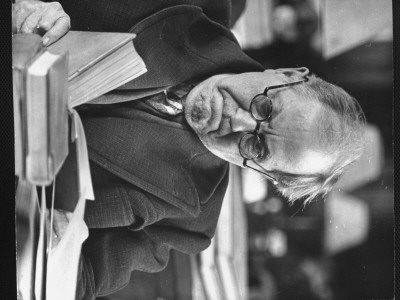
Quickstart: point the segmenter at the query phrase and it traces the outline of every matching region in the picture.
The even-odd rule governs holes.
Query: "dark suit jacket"
[[[186,253],[197,253],[208,246],[214,233],[228,179],[228,165],[206,150],[184,119],[165,117],[139,103],[128,102],[101,106],[92,106],[80,111],[87,139],[96,201],[87,203],[85,220],[90,228],[89,237],[82,249],[82,272],[79,279],[77,298],[90,299],[113,292],[128,283],[131,270],[155,272],[166,266],[170,247]],[[261,71],[262,67],[246,56],[229,30],[230,1],[172,0],[161,1],[149,0],[66,0],[60,2],[71,18],[72,30],[122,32],[131,31],[137,34],[134,44],[148,67],[148,73],[120,88],[124,90],[143,89],[175,85],[184,81],[202,78],[225,72]]]
[[[113,292],[128,283],[132,270],[155,272],[164,268],[168,262],[169,250],[173,248],[185,253],[196,253],[205,249],[209,244],[214,233],[224,195],[228,181],[228,164],[215,156],[207,150],[181,117],[167,119],[141,102],[137,101],[120,104],[93,106],[88,110],[81,113],[88,144],[95,195],[95,201],[87,201],[85,220],[90,229],[89,238],[83,245],[82,265],[83,269],[82,277],[79,282],[79,297],[86,293],[85,299]]]

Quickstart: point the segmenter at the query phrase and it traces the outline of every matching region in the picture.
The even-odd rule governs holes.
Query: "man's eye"
[[[270,98],[264,95],[259,95],[253,100],[252,111],[253,114],[256,119],[261,120],[266,120],[271,116],[272,110],[272,102]]]
[[[259,136],[258,135],[250,134],[246,134],[242,139],[240,145],[241,150],[243,155],[248,159],[252,159],[256,158],[260,156],[262,152],[262,143]]]
[[[258,135],[253,140],[253,144],[251,146],[253,153],[255,153],[255,157],[257,158],[261,157],[264,151],[264,145],[262,141],[262,136]]]
[[[260,153],[257,159],[257,161],[263,162],[263,161],[267,160],[270,155],[270,152],[267,145],[265,141],[265,137],[261,135],[259,137],[260,141],[258,146],[259,152]]]

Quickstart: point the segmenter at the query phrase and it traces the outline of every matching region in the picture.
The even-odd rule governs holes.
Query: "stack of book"
[[[146,72],[146,68],[142,60],[135,50],[133,44],[134,34],[121,33],[76,32],[72,31],[48,48],[44,47],[40,36],[33,34],[14,34],[12,43],[13,49],[13,79],[15,138],[15,158],[16,174],[19,178],[16,199],[17,281],[19,299],[57,299],[70,300],[75,299],[76,281],[81,244],[87,236],[87,229],[83,220],[86,200],[94,200],[86,140],[81,120],[74,107],[88,102]],[[53,250],[51,233],[47,234],[46,229],[52,228],[53,210],[48,221],[46,215],[47,206],[45,186],[53,186],[51,208],[73,212],[73,216],[57,247]],[[35,186],[42,186],[42,193],[39,201]]]
[[[24,34],[15,34],[13,38],[13,82],[15,137],[15,157],[16,175],[35,185],[46,185],[50,183],[61,166],[68,152],[68,122],[67,99],[67,79],[66,72],[68,67],[67,54],[53,54],[47,51],[42,45],[41,38],[34,35]]]
[[[68,111],[122,85],[146,72],[145,64],[135,50],[133,44],[134,34],[128,33],[112,33],[71,31],[48,48],[43,47],[40,36],[33,34],[14,34],[13,39],[13,69],[14,91],[15,147],[16,175],[35,185],[46,185],[50,184],[59,170],[68,153]]]

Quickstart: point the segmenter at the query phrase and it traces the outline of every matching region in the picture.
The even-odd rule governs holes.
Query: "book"
[[[16,120],[15,132],[16,142],[15,160],[16,164],[16,174],[30,183],[36,185],[47,185],[51,183],[67,155],[68,151],[68,120],[67,97],[67,70],[68,62],[66,54],[53,54],[42,48],[36,39],[23,34],[13,35],[13,54],[22,48],[27,48],[23,55],[13,55],[14,93],[14,105]]]
[[[24,173],[23,168],[24,170],[23,147],[23,141],[22,122],[25,112],[22,108],[24,102],[25,88],[25,77],[26,67],[40,52],[43,48],[40,36],[29,34],[20,34],[16,35],[13,35],[12,42],[12,63],[13,85],[13,98],[14,120],[15,144],[15,174],[21,177]]]
[[[55,43],[49,46],[48,49],[51,53],[59,54],[67,51],[69,53],[68,92],[68,101],[69,107],[74,107],[87,102],[112,90],[125,83],[129,82],[147,71],[145,64],[134,48],[133,41],[136,35],[131,33],[90,32],[76,31],[69,31],[67,34]]]
[[[15,157],[16,175],[34,185],[49,185],[59,170],[68,152],[68,112],[76,106],[86,103],[127,82],[134,79],[147,71],[144,62],[135,50],[133,43],[136,34],[129,33],[87,32],[71,31],[48,48],[43,47],[40,36],[33,34],[13,34],[13,71],[15,138]]]
[[[25,158],[26,160],[26,177],[30,178],[30,182],[38,184],[49,184],[59,169],[68,152],[68,122],[67,99],[67,59],[66,55],[56,55],[45,51],[27,68],[26,83],[26,99],[25,108],[27,112],[32,112],[26,114],[26,144],[27,149]]]

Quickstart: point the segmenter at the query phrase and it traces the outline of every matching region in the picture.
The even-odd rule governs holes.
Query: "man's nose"
[[[242,132],[251,131],[255,130],[257,123],[252,117],[249,111],[244,110],[240,108],[238,108],[234,116],[231,117],[231,127],[233,132]]]

